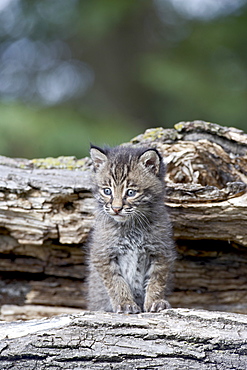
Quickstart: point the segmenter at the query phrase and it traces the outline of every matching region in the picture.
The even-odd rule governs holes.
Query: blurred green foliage
[[[1,105],[0,108],[1,121],[0,126],[1,133],[0,138],[1,155],[6,155],[14,157],[36,158],[40,157],[68,155],[76,156],[80,158],[88,155],[88,151],[91,143],[102,145],[115,145],[129,141],[131,137],[136,135],[140,132],[141,128],[138,129],[128,121],[123,121],[121,117],[116,117],[108,115],[98,117],[89,113],[77,111],[69,106],[62,106],[42,109],[27,107],[23,105]]]
[[[211,18],[188,17],[176,8],[172,0],[90,0],[70,0],[39,0],[7,0],[0,8],[0,155],[28,158],[67,155],[74,155],[79,158],[87,155],[90,142],[100,145],[106,144],[115,145],[129,140],[149,127],[171,127],[179,121],[199,119],[237,127],[247,131],[247,48],[246,44],[247,24],[247,8],[243,0],[237,11],[222,12]]]

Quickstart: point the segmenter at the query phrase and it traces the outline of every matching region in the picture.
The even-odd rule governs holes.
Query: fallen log
[[[243,313],[247,313],[247,277],[246,272],[247,256],[246,252],[247,240],[247,135],[239,130],[200,121],[178,123],[174,129],[150,129],[132,140],[132,145],[143,145],[156,146],[162,154],[167,165],[167,192],[166,203],[171,215],[178,252],[178,257],[174,274],[174,292],[169,299],[173,307],[199,308]],[[91,194],[91,183],[90,179],[91,163],[90,158],[78,159],[71,157],[65,157],[27,160],[0,157],[0,304],[29,305],[40,305],[81,308],[85,308],[86,246],[87,235],[93,223],[94,201]],[[1,317],[5,320],[3,308]]]
[[[0,324],[0,368],[5,370],[10,369],[14,370],[33,369],[45,370],[104,369],[188,369],[213,370],[217,369],[242,370],[246,369],[247,357],[247,317],[243,315],[182,309],[170,309],[157,314],[120,315],[116,314],[83,312],[79,315],[70,315],[57,316],[52,319],[14,322]]]

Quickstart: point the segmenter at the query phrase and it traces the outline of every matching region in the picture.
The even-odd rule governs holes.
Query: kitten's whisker
[[[150,223],[147,217],[141,212],[137,209],[136,208],[134,212],[135,220],[139,223],[139,227],[140,226],[142,230],[147,230],[149,228],[150,224]]]
[[[137,223],[138,223],[140,228],[141,228],[141,230],[145,231],[146,230],[146,226],[142,219],[138,214],[137,217],[135,219]]]
[[[98,213],[101,217],[101,219],[103,223],[103,228],[105,229],[106,227],[107,217],[106,213],[102,207],[99,211],[99,213]]]
[[[146,215],[140,212],[140,215],[143,220],[147,226],[150,226],[150,222],[148,218],[147,219]]]
[[[137,218],[136,218],[142,226],[144,230],[148,228],[149,228],[150,224],[150,223],[147,217],[140,211],[136,209],[135,212],[135,213],[137,216]]]

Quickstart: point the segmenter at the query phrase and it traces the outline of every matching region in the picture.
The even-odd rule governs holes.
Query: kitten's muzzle
[[[122,209],[124,207],[118,207],[114,206],[113,208],[113,206],[111,207],[115,214],[118,215]]]

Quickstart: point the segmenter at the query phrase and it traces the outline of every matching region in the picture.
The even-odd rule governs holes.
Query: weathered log
[[[48,158],[45,160],[16,160],[4,157],[0,157],[0,223],[3,233],[4,231],[21,244],[41,245],[47,240],[56,240],[62,244],[78,244],[85,241],[89,230],[92,224],[93,203],[90,191],[91,187],[90,180],[90,169],[87,163],[87,159],[83,160],[77,160],[71,157],[54,159]]]
[[[243,315],[181,309],[171,309],[162,313],[156,314],[122,315],[106,313],[95,313],[85,312],[80,315],[69,315],[58,316],[52,319],[7,323],[0,324],[0,344],[1,348],[0,361],[0,368],[4,370],[43,369],[61,370],[78,369],[126,369],[187,369],[214,370],[219,369],[236,370],[245,370],[247,366],[247,317]]]
[[[150,129],[132,140],[133,145],[143,145],[156,146],[163,155],[167,165],[167,196],[166,203],[170,211],[178,252],[178,258],[175,269],[174,292],[170,298],[173,307],[189,307],[247,313],[247,277],[246,273],[247,255],[247,196],[246,192],[247,174],[247,135],[239,130],[199,121],[176,124],[174,129]],[[94,201],[90,192],[91,186],[90,175],[91,163],[88,158],[78,160],[72,157],[51,158],[31,160],[0,157],[0,304],[30,304],[79,307],[85,308],[84,282],[86,275],[85,257],[86,253],[86,239],[93,222]]]
[[[247,136],[243,131],[200,121],[184,122],[175,125],[175,129],[166,130],[162,129],[151,129],[131,141],[137,144],[155,145],[162,152],[167,165],[167,205],[169,206],[176,238],[181,239],[197,240],[206,239],[232,241],[247,247],[247,196],[246,192],[247,176]]]
[[[171,210],[176,237],[182,239],[188,238],[193,240],[202,238],[218,240],[232,240],[243,245],[247,245],[247,228],[242,226],[247,224],[246,201],[247,163],[247,135],[238,130],[198,121],[178,124],[175,129],[150,129],[144,134],[132,140],[132,144],[156,146],[161,151],[167,164],[167,203]],[[42,244],[47,240],[57,240],[62,244],[79,244],[85,241],[89,230],[92,224],[94,204],[90,192],[91,187],[90,178],[90,159],[78,160],[72,157],[51,158],[36,160],[17,160],[0,157],[0,224],[3,229],[21,244]],[[208,216],[198,219],[198,215],[202,216],[206,214]],[[220,228],[215,225],[217,217]],[[200,235],[195,235],[195,230],[199,231]],[[193,222],[193,228],[188,224]],[[241,226],[238,222],[240,217]],[[225,223],[228,219],[227,228]]]

